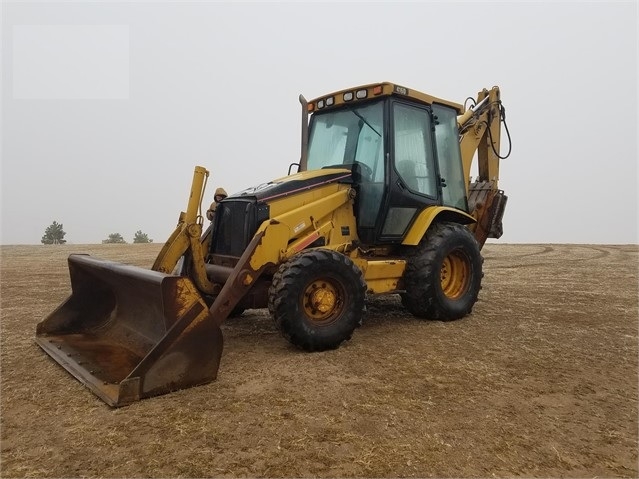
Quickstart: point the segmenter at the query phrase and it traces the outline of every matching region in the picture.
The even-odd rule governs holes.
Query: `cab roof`
[[[433,104],[438,104],[450,107],[456,110],[458,115],[464,113],[464,106],[458,103],[445,100],[411,89],[389,82],[382,82],[359,86],[338,91],[323,95],[308,102],[308,109],[309,113],[327,109],[331,109],[349,103],[353,103],[357,102],[385,96],[395,96],[406,97],[417,102],[430,105]]]

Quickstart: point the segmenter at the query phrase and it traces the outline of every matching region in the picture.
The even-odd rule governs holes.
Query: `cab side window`
[[[433,104],[433,112],[436,116],[435,135],[439,168],[441,177],[445,180],[446,187],[442,188],[442,204],[468,211],[466,192],[466,182],[469,180],[464,177],[457,125],[457,118],[456,111],[448,107]]]

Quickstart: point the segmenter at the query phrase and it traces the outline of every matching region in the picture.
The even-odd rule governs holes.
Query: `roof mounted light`
[[[326,98],[326,106],[332,106],[334,103],[334,97],[331,96],[331,97]]]
[[[347,92],[343,94],[343,100],[345,101],[349,101],[353,100],[353,92]]]
[[[317,108],[320,109],[324,108],[325,104],[324,100],[322,99],[317,102]]]
[[[356,98],[358,99],[362,99],[366,98],[368,93],[366,89],[361,89],[363,90],[358,90],[356,93]]]

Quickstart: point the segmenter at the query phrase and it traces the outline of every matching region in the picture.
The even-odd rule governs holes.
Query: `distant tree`
[[[127,242],[125,241],[120,233],[111,233],[108,238],[102,241],[102,244],[123,244]]]
[[[53,223],[45,229],[45,233],[41,240],[42,244],[63,244],[67,242],[63,237],[67,234],[63,229],[63,225],[53,221]]]
[[[149,239],[147,234],[142,232],[141,230],[138,230],[135,234],[133,241],[133,243],[151,243],[154,241],[151,239]]]

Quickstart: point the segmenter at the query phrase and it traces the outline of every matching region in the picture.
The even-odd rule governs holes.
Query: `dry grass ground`
[[[36,346],[34,339],[35,326],[70,294],[66,256],[77,251],[149,268],[161,245],[33,246],[1,246],[1,477],[512,477],[638,477],[638,246],[544,245],[486,245],[484,287],[472,316],[452,323],[418,321],[405,313],[395,295],[369,300],[366,321],[347,344],[335,351],[305,355],[286,344],[263,309],[247,311],[242,318],[224,322],[225,348],[217,382],[140,402],[121,409],[110,409]]]

